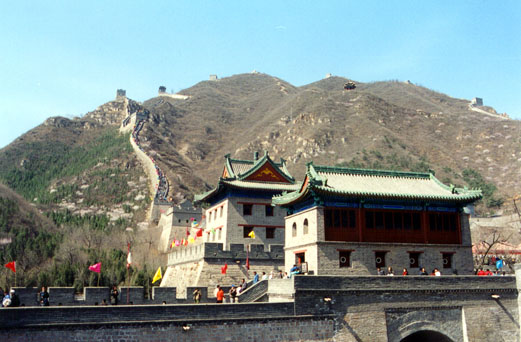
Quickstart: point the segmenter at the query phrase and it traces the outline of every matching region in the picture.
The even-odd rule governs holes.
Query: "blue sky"
[[[48,1],[1,1],[0,6],[0,148],[51,116],[79,116],[114,98],[117,88],[126,89],[128,97],[140,101],[154,97],[160,84],[175,92],[189,87],[213,74],[224,77],[256,70],[276,76],[298,86],[317,81],[329,73],[363,82],[397,79],[407,80],[458,98],[482,97],[485,104],[521,120],[521,1],[186,1]]]

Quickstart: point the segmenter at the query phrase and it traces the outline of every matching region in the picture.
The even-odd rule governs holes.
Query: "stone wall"
[[[248,338],[253,341],[316,341],[399,342],[413,334],[430,334],[449,338],[453,341],[487,342],[492,341],[520,341],[519,325],[518,290],[515,277],[440,276],[419,276],[397,277],[367,276],[337,277],[333,276],[297,276],[293,277],[294,291],[294,302],[178,305],[140,305],[20,308],[5,308],[0,310],[0,341],[80,341],[84,340],[101,341],[123,340],[148,341],[154,338],[160,341],[212,341],[242,341]],[[250,290],[262,289],[256,296],[273,291],[284,292],[288,283],[281,281],[262,282]]]
[[[424,267],[429,274],[434,268],[438,268],[442,274],[449,275],[455,274],[468,275],[473,274],[473,266],[472,251],[470,246],[445,245],[438,245],[430,244],[426,245],[395,243],[357,243],[335,242],[322,242],[317,244],[319,246],[307,246],[306,259],[308,262],[314,259],[308,257],[308,251],[310,253],[316,249],[318,264],[318,268],[312,267],[310,262],[309,269],[314,270],[315,274],[326,275],[351,275],[376,274],[375,251],[387,251],[385,258],[385,265],[393,268],[395,275],[401,275],[403,268],[407,268],[410,275],[419,275],[419,267],[411,268],[409,252],[413,251],[420,253],[419,264],[420,267]],[[351,267],[339,268],[339,250],[350,250]],[[442,256],[441,252],[452,253],[452,268],[444,268]]]
[[[272,318],[266,315],[261,317],[231,320],[193,321],[187,323],[178,321],[135,323],[105,324],[89,324],[66,326],[57,326],[22,328],[12,329],[8,331],[0,330],[0,338],[7,342],[48,342],[65,341],[74,342],[78,341],[109,342],[131,341],[135,342],[164,341],[252,341],[261,342],[284,341],[303,341],[314,342],[331,340],[334,334],[334,321],[329,318],[320,319],[308,317],[296,318]],[[184,325],[189,330],[183,330]]]
[[[519,341],[519,311],[517,303],[518,291],[514,277],[444,276],[440,277],[426,276],[391,277],[381,276],[334,277],[320,276],[296,276],[294,280],[295,284],[295,306],[297,315],[334,314],[337,318],[337,333],[347,340],[362,341],[399,341],[412,333],[428,330],[437,331],[456,341],[462,341],[464,336],[469,341],[496,341],[499,332],[504,341]],[[500,296],[495,300],[492,295]]]

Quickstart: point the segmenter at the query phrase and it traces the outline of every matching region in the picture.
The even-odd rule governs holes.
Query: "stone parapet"
[[[168,266],[190,262],[199,260],[203,258],[206,260],[220,259],[244,262],[248,258],[251,260],[275,260],[284,262],[284,247],[281,245],[268,245],[268,251],[265,251],[265,245],[259,244],[243,245],[245,244],[231,244],[229,250],[223,250],[223,243],[206,243],[200,244],[176,247],[174,251],[170,252],[168,256]],[[246,251],[246,248],[250,248],[249,252]]]

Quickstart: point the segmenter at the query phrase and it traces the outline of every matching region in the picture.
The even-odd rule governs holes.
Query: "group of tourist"
[[[167,200],[169,189],[169,185],[168,181],[166,177],[153,158],[150,157],[150,159],[154,165],[158,181],[158,185],[156,187],[156,193],[155,198],[158,200]],[[135,143],[142,152],[145,153],[140,144],[139,134],[144,125],[145,121],[144,120],[140,120],[136,122],[136,123],[132,132],[132,138]]]
[[[5,291],[0,287],[0,298],[1,300],[0,307],[16,307],[20,306],[20,299],[14,288],[11,288],[10,291]],[[41,306],[49,306],[50,304],[49,298],[50,298],[49,294],[46,287],[42,287],[38,295],[38,304]]]
[[[253,279],[252,283],[255,284],[261,280],[278,279],[289,279],[290,277],[287,272],[282,273],[282,269],[277,272],[275,271],[271,271],[269,275],[264,272],[262,272],[262,277],[261,275],[260,277],[258,273],[254,271],[253,274]]]
[[[475,273],[475,275],[480,276],[505,276],[506,274],[506,272],[505,271],[501,272],[499,270],[493,271],[489,270],[485,270],[482,268],[478,268]]]
[[[438,268],[434,268],[431,273],[427,272],[424,267],[420,267],[417,275],[426,276],[426,275],[437,276],[441,276],[441,272]],[[377,275],[379,275],[384,276],[382,275],[390,276],[394,276],[395,274],[393,268],[389,266],[387,269],[387,272],[379,267],[378,266],[376,271]],[[402,272],[402,276],[405,276],[410,275],[408,270],[407,268],[403,268]]]

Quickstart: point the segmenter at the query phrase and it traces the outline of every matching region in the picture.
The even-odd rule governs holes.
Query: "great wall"
[[[194,304],[191,298],[174,299],[176,294],[175,288],[154,288],[151,301],[143,299],[143,288],[129,288],[132,305],[100,306],[101,301],[109,295],[109,288],[85,288],[83,302],[75,301],[73,289],[50,288],[52,307],[29,307],[30,303],[36,304],[36,289],[23,289],[22,301],[26,307],[0,309],[0,337],[4,341],[148,341],[237,341],[247,339],[253,341],[360,341],[383,342],[432,341],[520,341],[518,294],[521,270],[517,269],[516,276],[495,277],[455,276],[430,277],[414,276],[407,277],[357,276],[338,277],[334,276],[296,276],[292,279],[276,279],[260,281],[241,295],[239,303],[214,304],[211,296],[204,294],[202,303]],[[127,288],[121,288],[122,303],[125,299]],[[62,300],[61,307],[56,300]]]
[[[238,296],[238,303],[231,303],[228,297],[223,304],[215,304],[214,284],[229,284],[250,277],[249,260],[258,273],[284,267],[285,245],[263,241],[259,244],[224,243],[210,242],[209,235],[204,242],[187,246],[169,253],[165,279],[183,279],[170,284],[167,280],[147,294],[142,287],[120,287],[120,305],[103,305],[110,297],[110,289],[105,287],[85,287],[82,295],[75,294],[74,288],[49,287],[51,307],[37,307],[38,288],[16,288],[22,307],[0,309],[0,339],[8,341],[149,341],[153,339],[161,341],[332,341],[410,342],[417,341],[520,341],[521,301],[519,294],[521,287],[521,267],[516,267],[514,276],[480,277],[468,275],[433,276],[313,275],[295,275],[290,279],[268,279],[254,283],[250,280],[247,289]],[[140,134],[150,114],[127,99],[124,92],[118,90],[118,99],[124,102],[126,115],[120,128],[121,132],[131,132],[130,142],[148,177],[152,201],[149,218],[158,222],[163,231],[160,244],[165,251],[173,227],[177,218],[180,224],[194,212],[186,209],[186,216],[175,216],[172,204],[168,201],[169,183],[161,169],[145,151],[140,140]],[[226,209],[236,213],[245,205],[265,208],[266,204],[257,198],[254,204],[241,199],[228,202]],[[222,205],[208,208],[216,227],[223,220]],[[190,295],[197,287],[202,293],[201,303],[196,304]],[[338,263],[334,256],[324,254],[320,257],[330,263]],[[227,275],[221,275],[219,270],[225,262],[229,262]],[[238,219],[232,223],[243,228],[250,223]],[[163,94],[159,95],[184,99],[182,95]],[[282,229],[265,221],[262,226]],[[362,249],[362,242],[355,248]],[[229,286],[222,286],[228,292]]]
[[[131,106],[124,92],[118,90],[117,99],[125,101],[125,111],[127,115],[121,124],[120,132],[131,132],[130,139],[130,143],[137,157],[142,164],[149,181],[149,191],[153,195],[151,207],[148,216],[149,219],[158,220],[162,209],[166,209],[172,205],[168,200],[168,196],[170,188],[169,182],[164,173],[152,157],[147,154],[141,145],[141,141],[139,135],[149,118],[149,113],[146,109],[141,109],[137,106]]]

